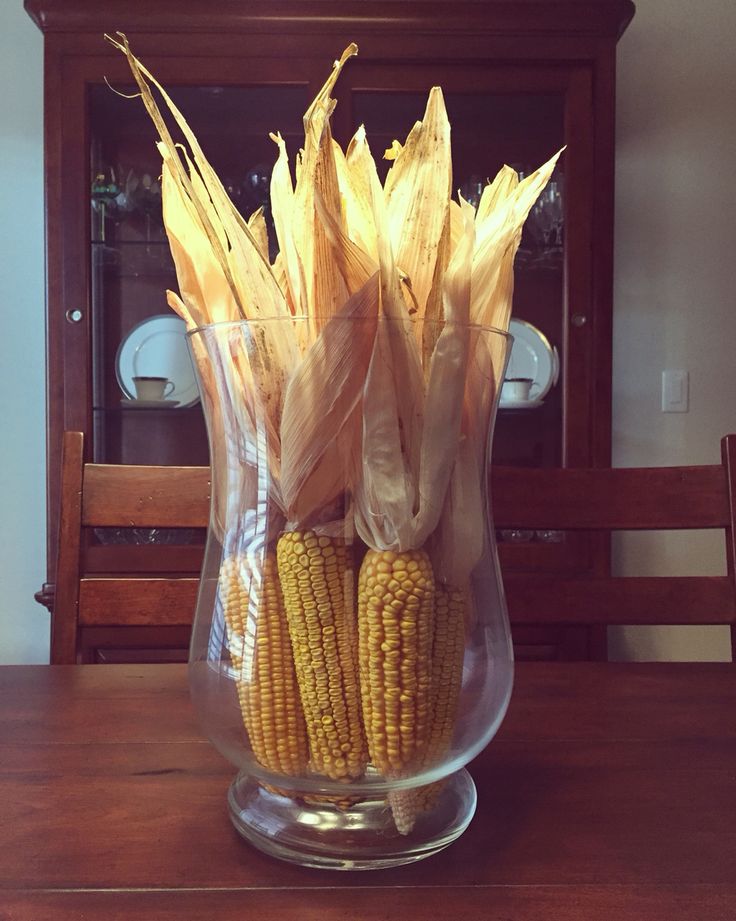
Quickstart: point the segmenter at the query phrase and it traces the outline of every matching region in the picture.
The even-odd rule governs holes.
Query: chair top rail
[[[82,524],[86,526],[151,527],[206,527],[209,519],[210,491],[210,469],[205,467],[146,466],[86,464],[84,470]]]
[[[726,473],[722,465],[647,468],[545,469],[494,467],[490,478],[495,527],[551,528],[571,530],[607,530],[710,529],[727,527],[730,523],[729,491]]]

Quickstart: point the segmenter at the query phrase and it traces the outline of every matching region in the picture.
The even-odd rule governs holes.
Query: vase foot
[[[239,775],[229,788],[228,801],[231,820],[239,834],[262,852],[291,863],[317,868],[344,870],[378,869],[412,863],[430,856],[447,847],[461,835],[473,817],[476,805],[475,785],[467,771],[462,770],[448,777],[430,811],[421,813],[409,834],[400,834],[397,830],[392,812],[386,800],[366,799],[355,803],[343,802],[341,808],[330,803],[307,802],[266,789],[248,775]]]

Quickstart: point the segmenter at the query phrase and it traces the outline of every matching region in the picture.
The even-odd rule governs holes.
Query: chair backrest
[[[56,664],[77,662],[80,652],[80,636],[85,629],[119,627],[134,628],[163,627],[187,630],[191,627],[199,579],[195,575],[157,577],[87,575],[84,571],[84,529],[111,527],[140,528],[205,528],[209,516],[210,470],[203,467],[161,467],[85,464],[83,460],[83,435],[79,432],[65,432],[62,449],[61,504],[55,592],[52,621],[51,662]]]
[[[565,531],[719,529],[725,532],[728,572],[722,576],[605,577],[506,572],[504,580],[511,621],[518,624],[560,623],[570,625],[637,625],[722,624],[731,626],[732,649],[736,631],[736,549],[736,435],[726,436],[721,443],[722,463],[717,465],[647,468],[562,469],[492,468],[491,489],[496,528],[557,529]]]
[[[512,624],[621,625],[728,624],[732,631],[732,648],[736,648],[736,434],[722,439],[722,464],[692,467],[572,469],[493,468],[491,485],[495,527],[587,531],[594,530],[721,529],[725,532],[728,570],[726,576],[622,577],[505,572],[504,581]],[[83,434],[67,431],[63,442],[59,552],[52,626],[52,663],[77,662],[80,632],[93,628],[157,626],[190,629],[199,581],[196,575],[157,577],[85,575],[82,530],[88,527],[206,527],[209,513],[210,470],[203,467],[159,467],[83,464]]]

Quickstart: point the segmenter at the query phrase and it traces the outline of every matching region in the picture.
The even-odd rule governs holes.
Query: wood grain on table
[[[498,736],[470,768],[479,789],[479,810],[466,834],[446,851],[414,866],[361,873],[311,870],[288,865],[261,854],[239,839],[228,820],[225,793],[235,771],[200,733],[188,696],[185,668],[178,666],[0,667],[0,920],[5,921],[104,919],[296,918],[306,921],[495,918],[511,921],[546,919],[690,919],[724,921],[736,915],[736,671],[730,664],[540,664],[519,665],[511,708]]]

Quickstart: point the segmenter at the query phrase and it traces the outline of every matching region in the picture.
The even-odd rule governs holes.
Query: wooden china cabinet
[[[343,145],[363,122],[376,158],[423,113],[428,88],[442,85],[452,126],[454,183],[472,201],[480,184],[505,162],[527,173],[566,144],[548,200],[531,214],[517,261],[514,316],[532,324],[560,357],[559,379],[539,405],[499,412],[493,456],[497,462],[530,465],[607,466],[610,462],[615,47],[635,8],[629,0],[263,0],[149,0],[148,4],[119,0],[25,0],[25,7],[45,35],[45,134],[48,344],[48,581],[38,598],[52,607],[61,434],[66,428],[84,431],[89,460],[110,463],[207,464],[208,454],[201,407],[195,398],[151,408],[128,403],[131,368],[124,365],[139,338],[160,333],[158,317],[169,314],[164,291],[177,285],[162,226],[155,133],[140,101],[119,95],[133,91],[126,61],[102,38],[105,32],[125,31],[135,52],[171,92],[242,212],[268,204],[268,176],[277,152],[268,132],[282,131],[293,159],[300,143],[302,114],[342,49],[353,40],[361,51],[347,66],[337,86],[334,134]],[[204,535],[195,531],[131,531],[95,531],[86,549],[88,568],[99,572],[190,572],[198,569]],[[602,534],[579,539],[565,533],[509,531],[498,535],[503,566],[519,570],[603,571],[608,565],[608,543]],[[600,636],[582,629],[553,633],[542,627],[514,634],[519,653],[536,657],[601,655]],[[100,659],[183,658],[185,651],[162,640],[132,651],[126,638],[112,636],[89,656]],[[170,375],[164,359],[154,348],[144,374]]]

